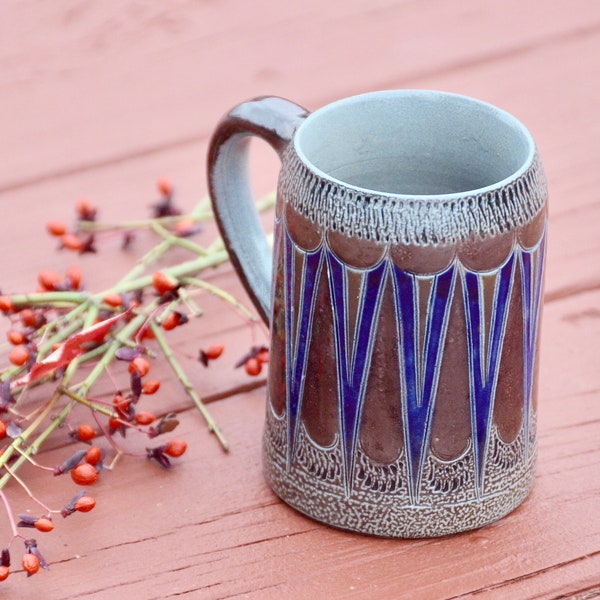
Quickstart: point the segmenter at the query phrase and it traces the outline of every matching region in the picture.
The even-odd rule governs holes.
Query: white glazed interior
[[[296,152],[311,170],[345,185],[377,193],[413,196],[449,196],[481,191],[518,177],[530,166],[535,154],[535,145],[527,129],[516,119],[507,113],[490,105],[464,96],[432,91],[399,90],[364,94],[333,103],[311,114],[297,131],[294,141]]]

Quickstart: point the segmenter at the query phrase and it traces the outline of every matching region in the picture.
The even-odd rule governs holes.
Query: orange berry
[[[187,448],[187,443],[185,440],[177,439],[173,439],[168,442],[164,452],[168,455],[172,457],[179,457],[184,454]]]
[[[0,565],[0,581],[2,581],[6,580],[10,573],[10,570],[8,566],[6,566],[2,565],[1,567]]]
[[[9,330],[7,333],[7,338],[9,342],[13,345],[20,345],[26,343],[27,339],[23,332],[16,330]]]
[[[47,291],[52,291],[57,289],[61,282],[61,277],[57,272],[50,270],[41,270],[38,275],[38,282],[43,289]]]
[[[245,363],[245,370],[248,375],[253,376],[258,376],[262,370],[262,363],[255,358],[249,358]]]
[[[113,405],[119,410],[127,410],[128,407],[130,402],[123,396],[120,394],[118,394],[114,396],[113,401]]]
[[[113,292],[109,292],[103,296],[103,302],[108,305],[114,307],[119,307],[123,305],[123,299],[121,295],[117,293]]]
[[[189,218],[184,218],[177,221],[174,228],[175,234],[181,237],[185,237],[185,236],[195,232],[197,227],[195,219]]]
[[[180,317],[178,312],[170,312],[167,316],[162,322],[161,327],[166,331],[172,330],[177,327],[180,323]]]
[[[141,332],[139,336],[140,340],[151,339],[155,339],[155,335],[153,331],[150,327],[145,327],[139,331],[141,331]]]
[[[0,420],[0,439],[4,439],[6,437],[7,433],[7,428],[6,423],[2,420]]]
[[[178,286],[177,282],[170,278],[168,275],[161,271],[155,271],[152,276],[152,282],[153,286],[159,295],[163,295],[174,290]]]
[[[110,430],[115,431],[119,429],[124,424],[118,418],[112,417],[108,419],[108,423]]]
[[[38,322],[37,316],[34,310],[29,308],[23,308],[19,313],[19,317],[22,324],[26,327],[35,327]]]
[[[85,423],[78,426],[77,433],[78,438],[82,441],[89,441],[95,437],[96,433],[94,429],[91,425]]]
[[[95,507],[96,503],[95,499],[89,496],[83,496],[77,500],[74,506],[74,509],[80,512],[89,512]]]
[[[264,348],[257,353],[256,358],[260,363],[264,364],[269,362],[270,355],[269,354],[269,350],[265,348]]]
[[[129,364],[129,368],[128,369],[131,374],[134,371],[136,371],[139,373],[140,377],[144,377],[148,373],[150,369],[150,362],[146,358],[142,356],[138,356],[132,360]]]
[[[34,526],[38,531],[45,532],[49,532],[53,530],[54,526],[53,522],[49,519],[45,517],[41,517],[35,521]]]
[[[11,312],[14,310],[14,306],[9,296],[1,295],[0,296],[0,311],[4,312],[5,313]]]
[[[125,421],[130,420],[130,408],[131,402],[118,394],[113,401],[117,414],[120,419]],[[109,420],[109,426],[113,429],[117,429],[123,424],[116,422],[116,419]]]
[[[16,366],[20,366],[24,365],[28,361],[30,357],[30,353],[27,347],[23,345],[19,345],[12,350],[9,355],[9,360],[12,364]]]
[[[212,344],[204,353],[207,359],[213,360],[219,358],[223,352],[225,346],[222,344]]]
[[[26,553],[23,557],[22,562],[23,569],[26,571],[28,576],[34,575],[38,572],[40,567],[40,563],[39,558],[35,555],[30,553]]]
[[[71,265],[67,270],[65,274],[65,278],[70,284],[71,289],[76,290],[80,289],[82,278],[82,274],[80,268],[76,265]]]
[[[62,247],[71,250],[76,251],[80,251],[84,248],[85,242],[78,235],[67,233],[60,237]]]
[[[67,228],[66,224],[61,221],[50,221],[46,223],[46,229],[49,234],[59,237],[63,235],[67,232]]]
[[[97,446],[92,446],[86,453],[84,458],[85,462],[86,462],[94,466],[98,464],[102,459],[102,450]]]
[[[158,179],[156,184],[159,191],[162,195],[166,196],[172,193],[173,189],[171,182],[165,177],[162,177]]]
[[[148,425],[156,420],[156,416],[152,413],[148,411],[140,411],[135,415],[135,420],[138,425]]]
[[[160,387],[160,380],[147,380],[142,386],[142,393],[149,395],[156,393]]]
[[[76,212],[80,219],[85,220],[92,220],[96,217],[97,210],[96,206],[88,200],[84,198],[79,198],[76,203]]]
[[[78,485],[84,486],[94,484],[98,479],[98,473],[93,465],[86,462],[80,464],[70,471],[72,480]]]

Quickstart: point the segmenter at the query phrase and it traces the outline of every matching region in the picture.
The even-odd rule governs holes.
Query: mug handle
[[[211,139],[208,152],[208,184],[216,221],[233,265],[245,288],[261,317],[268,326],[271,297],[272,258],[270,249],[260,223],[250,185],[248,171],[248,148],[250,136],[257,136],[267,142],[277,153],[281,159],[284,151],[303,119],[308,115],[308,111],[301,106],[279,97],[260,97],[236,106],[220,121]]]

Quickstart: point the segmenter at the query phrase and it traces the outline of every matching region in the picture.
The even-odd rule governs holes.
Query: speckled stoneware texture
[[[264,467],[268,483],[281,498],[301,512],[333,526],[379,536],[406,537],[438,536],[480,527],[509,513],[524,500],[533,485],[536,450],[538,336],[542,295],[546,230],[546,183],[532,137],[518,121],[496,108],[464,97],[432,92],[388,92],[365,95],[332,104],[305,118],[281,153],[283,166],[278,184],[271,301],[271,356],[264,441]]]

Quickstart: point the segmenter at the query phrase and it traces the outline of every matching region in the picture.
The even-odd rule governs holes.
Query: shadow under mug
[[[542,296],[547,213],[545,179],[532,136],[518,120],[500,109],[470,98],[436,91],[398,90],[365,94],[336,102],[312,113],[282,98],[266,97],[240,104],[226,115],[215,130],[209,151],[209,185],[217,221],[235,268],[271,333],[268,393],[263,448],[264,470],[270,486],[284,501],[309,516],[333,526],[379,536],[422,537],[443,535],[480,527],[509,513],[523,501],[533,485],[536,450],[538,336]],[[247,177],[247,142],[252,134],[266,140],[279,154],[282,164],[277,191],[273,250],[261,229]]]

